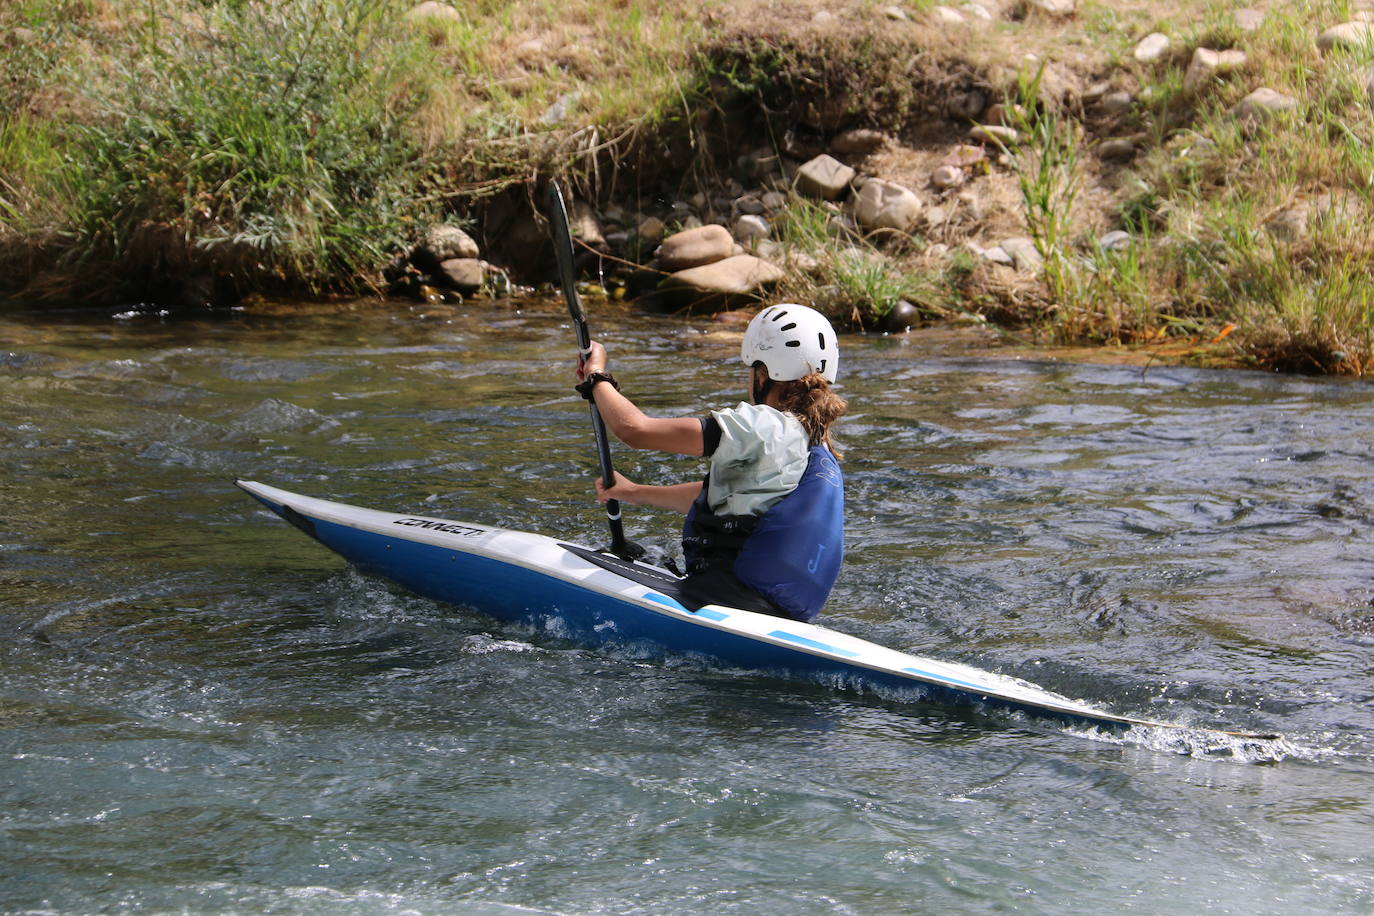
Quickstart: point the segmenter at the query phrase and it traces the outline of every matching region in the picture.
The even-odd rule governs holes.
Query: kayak
[[[428,599],[470,608],[503,620],[535,625],[582,644],[644,645],[657,652],[692,655],[739,668],[800,677],[836,686],[901,690],[903,696],[949,703],[970,703],[1018,711],[1078,725],[1113,730],[1135,727],[1182,729],[1186,726],[1118,715],[1058,695],[1021,680],[961,664],[908,654],[821,626],[691,599],[681,586],[681,578],[668,570],[538,534],[417,515],[385,512],[302,495],[256,482],[239,480],[236,484],[272,511],[367,574],[391,580]],[[1226,732],[1246,739],[1275,737]]]

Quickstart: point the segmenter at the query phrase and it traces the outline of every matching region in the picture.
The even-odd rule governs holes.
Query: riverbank
[[[516,293],[547,279],[546,233],[535,208],[544,178],[559,174],[572,189],[587,271],[618,295],[658,308],[731,307],[740,296],[806,300],[853,327],[897,329],[914,324],[986,325],[1034,344],[1127,347],[1155,358],[1364,376],[1374,358],[1374,216],[1369,11],[1348,4],[1281,3],[1245,11],[1214,3],[969,2],[957,7],[915,3],[684,3],[662,13],[632,2],[612,13],[595,4],[399,4],[377,0],[301,0],[288,4],[209,3],[193,14],[167,3],[86,0],[61,5],[17,4],[0,11],[6,101],[0,150],[0,293],[21,301],[153,302],[170,307],[236,303],[245,296],[381,293],[437,299]],[[661,244],[684,230],[715,235],[711,261],[664,263]],[[472,246],[424,246],[436,226],[466,231]],[[723,261],[745,276],[668,278]]]

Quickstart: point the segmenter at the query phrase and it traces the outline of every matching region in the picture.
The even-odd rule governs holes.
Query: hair
[[[776,393],[775,401],[780,409],[797,417],[808,434],[810,446],[823,445],[838,459],[842,457],[831,438],[831,427],[847,410],[847,402],[834,391],[821,373],[812,373],[800,379],[791,381],[772,381],[770,391]]]

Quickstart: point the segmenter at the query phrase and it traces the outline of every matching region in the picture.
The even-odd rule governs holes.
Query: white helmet
[[[838,366],[838,345],[834,331],[826,318],[814,309],[793,303],[784,303],[766,308],[752,319],[744,335],[741,350],[742,361],[751,367],[757,360],[763,362],[771,379],[778,381],[796,380],[814,372],[819,373],[832,384],[836,381]]]

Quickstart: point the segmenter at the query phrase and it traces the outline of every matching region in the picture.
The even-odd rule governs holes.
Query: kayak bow
[[[390,579],[427,598],[475,609],[500,619],[539,625],[557,621],[559,635],[587,644],[647,644],[659,650],[695,655],[747,669],[784,673],[846,686],[906,689],[931,700],[994,705],[1076,724],[1112,729],[1136,726],[1177,729],[1183,726],[1116,715],[1057,695],[1021,680],[963,665],[908,654],[820,626],[718,605],[698,606],[678,590],[679,577],[666,570],[531,533],[415,515],[389,513],[300,495],[256,482],[238,481],[237,485],[280,516],[367,573]]]

